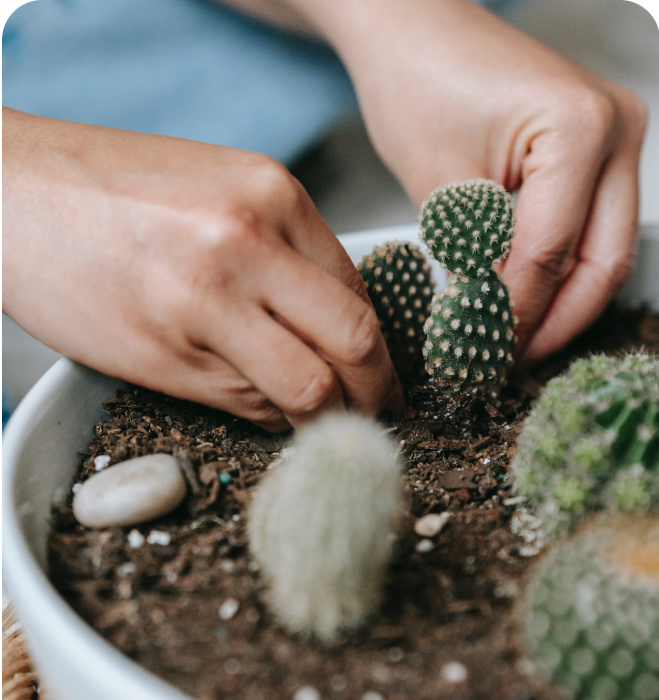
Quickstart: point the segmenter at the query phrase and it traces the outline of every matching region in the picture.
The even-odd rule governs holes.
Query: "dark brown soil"
[[[183,455],[188,466],[189,496],[174,514],[137,528],[146,538],[153,529],[170,534],[171,544],[144,543],[132,548],[127,538],[130,527],[93,531],[76,524],[68,504],[55,510],[50,555],[52,581],[77,612],[115,646],[143,666],[198,699],[290,700],[301,687],[312,686],[327,700],[361,699],[369,690],[387,700],[418,700],[434,698],[518,700],[555,697],[533,677],[516,638],[513,605],[533,558],[519,555],[524,542],[511,532],[506,475],[525,413],[543,382],[564,368],[573,356],[599,350],[642,349],[659,352],[659,318],[642,311],[621,313],[614,308],[565,352],[508,386],[497,409],[470,395],[446,400],[427,385],[410,390],[408,410],[403,419],[384,421],[403,447],[406,465],[404,479],[409,504],[391,571],[386,602],[371,628],[331,649],[288,636],[276,627],[263,604],[258,574],[249,563],[244,526],[251,488],[291,438],[268,435],[248,423],[219,412],[137,388],[102,404],[110,419],[99,424],[76,480],[82,482],[94,472],[93,457],[108,453],[112,463],[157,451]],[[434,540],[431,551],[418,551],[414,523],[422,514],[450,511],[449,523]],[[461,683],[446,679],[446,663],[462,663],[468,675]],[[238,602],[238,610],[230,620],[222,620],[218,608],[230,598]],[[231,474],[231,485],[221,484],[221,473]]]

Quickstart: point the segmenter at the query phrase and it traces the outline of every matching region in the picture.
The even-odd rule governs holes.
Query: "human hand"
[[[26,330],[60,353],[112,376],[234,413],[273,431],[303,424],[325,409],[345,407],[373,415],[401,400],[399,385],[362,279],[298,182],[279,163],[258,154],[183,140],[51,120],[4,110],[4,202],[3,309]]]
[[[646,122],[646,108],[635,94],[576,65],[496,18],[471,0],[334,0],[289,0],[332,41],[352,75],[368,130],[378,152],[418,205],[435,187],[451,181],[482,177],[498,181],[511,191],[519,188],[516,234],[508,260],[501,266],[520,320],[518,352],[524,362],[534,362],[557,350],[594,321],[629,276],[634,260],[638,202],[637,166]]]

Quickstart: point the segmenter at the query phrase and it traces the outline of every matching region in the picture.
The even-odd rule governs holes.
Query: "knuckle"
[[[330,397],[335,389],[336,380],[332,370],[328,368],[315,371],[292,399],[286,410],[289,413],[297,415],[313,413],[319,410]]]
[[[294,206],[300,196],[299,185],[287,168],[277,161],[266,156],[260,156],[254,167],[254,185],[257,190],[257,195],[264,206],[288,207]]]
[[[578,125],[582,134],[599,148],[609,139],[616,119],[616,109],[613,99],[604,92],[588,87],[583,86],[578,89],[572,90],[566,97],[563,104],[568,121]]]
[[[348,365],[357,366],[362,364],[370,358],[380,343],[381,337],[380,325],[373,308],[369,305],[364,305],[364,309],[347,326],[347,333],[348,341],[342,359]]]
[[[574,265],[575,259],[567,243],[558,246],[547,248],[540,248],[531,252],[529,256],[529,263],[541,272],[545,280],[551,283],[556,283],[565,279]]]

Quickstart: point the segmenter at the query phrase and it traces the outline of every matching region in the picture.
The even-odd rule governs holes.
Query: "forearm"
[[[230,6],[250,16],[255,17],[274,26],[287,31],[309,37],[320,38],[320,34],[310,22],[297,10],[293,6],[279,0],[216,0],[216,2]]]

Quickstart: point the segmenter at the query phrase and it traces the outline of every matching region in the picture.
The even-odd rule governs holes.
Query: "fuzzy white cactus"
[[[359,628],[376,611],[381,601],[386,570],[390,560],[397,522],[402,511],[402,493],[395,447],[375,422],[361,416],[330,414],[301,433],[293,456],[265,475],[256,490],[250,511],[248,530],[251,551],[269,587],[269,605],[281,624],[291,632],[332,642],[343,633]]]

